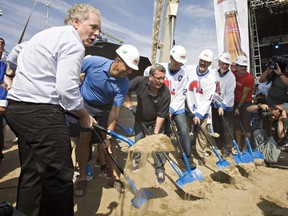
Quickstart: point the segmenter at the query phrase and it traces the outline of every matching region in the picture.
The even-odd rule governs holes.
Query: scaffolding
[[[254,78],[261,76],[262,72],[262,63],[260,51],[260,47],[267,45],[267,42],[264,42],[269,38],[264,38],[260,44],[259,39],[257,26],[257,22],[255,10],[259,8],[266,8],[270,11],[271,15],[273,13],[272,8],[288,4],[288,0],[250,0],[249,3],[249,13],[250,27],[249,25],[250,30],[251,52],[251,63],[252,71],[254,74]],[[271,42],[274,37],[270,37],[268,43],[272,43]],[[286,38],[286,35],[281,36]]]
[[[251,36],[250,40],[252,41],[253,45],[252,47],[251,45],[251,59],[252,59],[251,63],[252,71],[254,75],[255,78],[261,76],[262,72],[261,60],[260,47],[258,33],[257,26],[257,22],[256,18],[255,9],[251,9],[249,14],[250,16],[250,32],[251,32],[250,36]]]

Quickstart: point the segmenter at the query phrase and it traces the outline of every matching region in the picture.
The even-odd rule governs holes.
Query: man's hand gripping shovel
[[[149,191],[147,189],[141,188],[138,191],[135,185],[132,181],[124,171],[124,170],[119,164],[115,158],[112,153],[111,154],[107,148],[106,147],[106,152],[118,169],[124,177],[127,182],[131,188],[134,195],[134,196],[131,201],[132,205],[137,208],[140,208],[147,200],[151,198],[153,194]],[[93,124],[94,128],[93,128],[95,133],[102,142],[103,144],[103,140],[100,135],[99,135],[97,130],[103,131],[104,132],[116,138],[125,142],[130,146],[134,145],[135,143],[131,140],[111,130],[106,129],[100,126],[101,125]]]
[[[182,189],[184,185],[185,185],[194,181],[197,180],[201,182],[205,179],[199,169],[195,167],[192,171],[191,169],[188,162],[187,157],[186,158],[190,170],[189,170],[182,172],[179,169],[173,161],[168,155],[167,153],[163,152],[163,153],[165,157],[169,162],[171,166],[175,171],[178,174],[179,178],[180,179],[176,180],[176,185],[180,188]],[[132,107],[128,109],[134,114],[136,121],[138,121],[141,125],[143,129],[147,134],[152,135],[140,119],[136,114]]]

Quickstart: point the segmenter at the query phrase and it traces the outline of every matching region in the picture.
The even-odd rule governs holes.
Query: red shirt
[[[241,78],[237,73],[237,71],[233,72],[235,76],[236,80],[235,97],[234,101],[237,103],[239,103],[242,96],[244,87],[251,88],[251,90],[248,94],[245,100],[245,102],[249,102],[252,101],[252,94],[254,86],[254,80],[253,76],[250,73],[246,72]]]

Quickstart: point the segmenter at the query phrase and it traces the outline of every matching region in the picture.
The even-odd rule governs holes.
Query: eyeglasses
[[[240,67],[242,67],[246,68],[247,66],[242,65],[238,65]]]
[[[157,81],[161,81],[165,79],[165,75],[164,77],[156,77],[153,75],[152,75]]]

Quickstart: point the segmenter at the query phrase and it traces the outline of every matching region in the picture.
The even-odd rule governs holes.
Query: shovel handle
[[[198,125],[199,129],[204,135],[208,142],[212,148],[214,152],[220,161],[223,161],[222,157],[220,155],[213,144],[212,143],[212,142],[208,136],[209,136],[202,127],[203,126]]]
[[[125,178],[126,180],[129,184],[132,189],[132,191],[133,191],[135,195],[137,191],[137,189],[135,185],[129,177],[125,174],[124,170],[119,164],[116,159],[113,155],[113,154],[109,152],[107,148],[105,148],[105,150],[107,154],[116,166],[120,172]],[[95,128],[95,126],[93,129],[95,134],[99,140],[100,140],[102,144],[103,142],[103,140],[101,136],[100,136]],[[102,131],[104,131],[103,129]]]
[[[168,155],[169,154],[167,154],[164,152],[163,151],[164,156],[169,162],[172,167],[181,179],[182,177],[183,179],[183,176],[181,172],[179,170],[175,164]],[[129,109],[133,114],[137,122],[140,123],[141,126],[144,131],[149,135],[151,135],[151,133],[149,131],[138,116],[137,117],[136,113],[132,107],[129,108]]]
[[[135,144],[135,142],[124,136],[113,131],[109,129],[107,129],[97,124],[93,124],[93,127],[98,129],[99,130],[104,132],[116,138],[125,142],[129,145],[129,147]]]
[[[187,168],[188,173],[189,172],[191,171],[191,167],[188,161],[187,156],[184,152],[183,148],[180,142],[178,135],[173,127],[173,120],[172,122],[171,118],[167,118],[169,119],[169,124],[178,144],[180,151],[181,155],[182,154],[185,164]]]
[[[252,153],[253,152],[251,144],[248,138],[245,130],[243,125],[241,121],[240,122],[240,126],[242,130],[242,132],[243,132],[245,136],[245,140],[249,149],[249,152]]]
[[[138,116],[136,114],[135,109],[134,111],[133,107],[130,107],[129,109],[134,116],[137,122],[141,124],[143,130],[149,135],[151,135],[151,133],[149,131]]]

